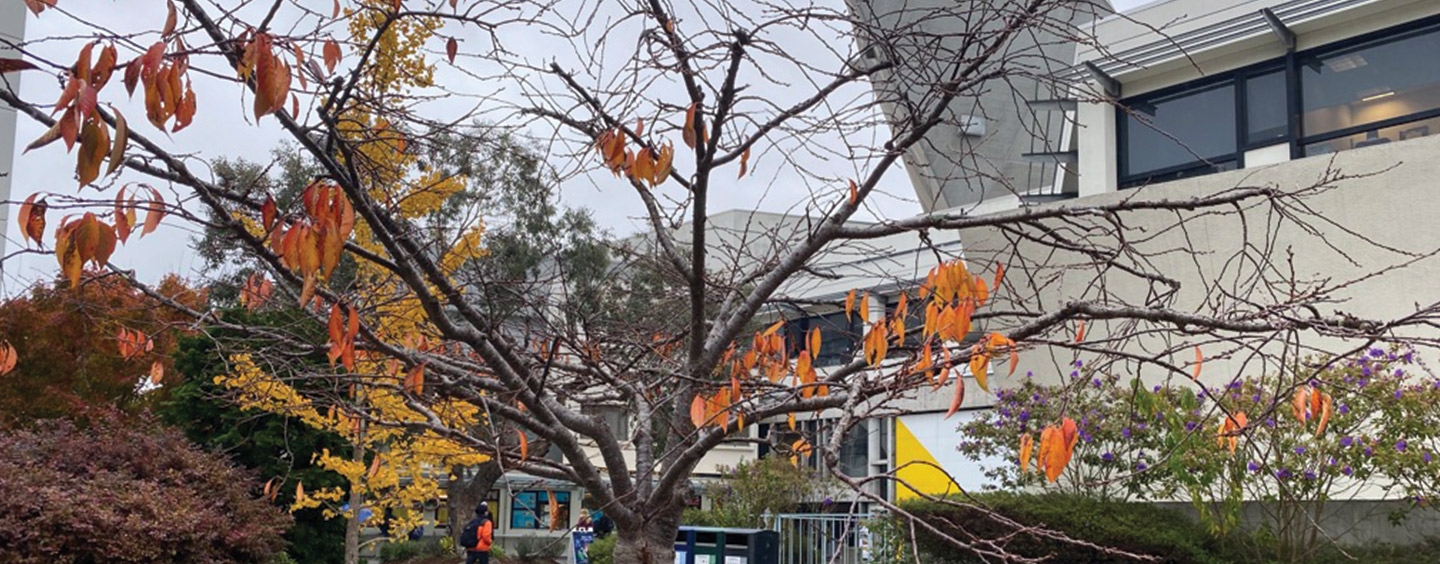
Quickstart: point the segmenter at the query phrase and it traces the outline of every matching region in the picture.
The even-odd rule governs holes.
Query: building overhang
[[[1193,26],[1181,21],[1168,25],[1153,26],[1128,13],[1111,16],[1094,24],[1099,31],[1109,26],[1130,25],[1148,29],[1145,39],[1124,41],[1127,45],[1118,47],[1110,46],[1078,55],[1077,63],[1061,75],[1065,80],[1075,82],[1093,82],[1096,72],[1125,84],[1139,76],[1183,66],[1193,66],[1212,53],[1260,45],[1274,45],[1280,53],[1295,48],[1295,33],[1353,20],[1361,16],[1425,2],[1422,0],[1287,0],[1245,10],[1233,16]],[[1202,14],[1187,19],[1201,19]]]

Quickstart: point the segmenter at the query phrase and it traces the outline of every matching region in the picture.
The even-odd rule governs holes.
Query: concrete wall
[[[13,109],[0,103],[0,200],[10,200],[12,189],[12,172],[16,150],[16,136],[17,114]],[[19,57],[18,53],[5,47],[12,42],[23,41],[25,21],[29,14],[22,1],[0,2],[0,57],[12,58]],[[6,254],[6,237],[12,212],[11,206],[0,206],[0,257]],[[0,76],[0,88],[19,93],[21,73],[7,73]]]
[[[1440,230],[1430,228],[1440,207],[1434,196],[1433,180],[1440,172],[1440,138],[1429,137],[1087,197],[1057,205],[1078,207],[1114,203],[1129,199],[1174,201],[1216,194],[1238,186],[1272,186],[1290,190],[1310,186],[1337,172],[1355,177],[1331,181],[1326,187],[1288,204],[1304,225],[1257,206],[1238,214],[1197,217],[1166,212],[1131,212],[1124,217],[1131,252],[1150,254],[1146,268],[1174,279],[1181,286],[1175,294],[1151,303],[1183,311],[1212,311],[1216,305],[1248,308],[1223,297],[1223,291],[1248,291],[1259,280],[1277,282],[1293,271],[1302,289],[1312,284],[1334,284],[1392,267],[1384,276],[1362,280],[1333,294],[1333,303],[1320,305],[1324,316],[1342,312],[1363,318],[1388,319],[1402,316],[1440,300],[1440,289],[1433,282],[1440,273],[1440,262],[1433,257],[1413,259],[1403,253],[1421,255],[1440,249]],[[1006,263],[1011,284],[1000,294],[1001,303],[1053,310],[1072,300],[1102,300],[1114,304],[1145,305],[1146,293],[1157,287],[1088,257],[1027,242],[1012,246],[1011,239],[993,231],[978,230],[961,233],[972,261]],[[1204,378],[1219,379],[1276,367],[1243,363],[1238,356],[1206,360]],[[1028,352],[1022,356],[1020,371],[1033,370],[1040,378],[1058,378],[1069,359]],[[1184,337],[1133,342],[1128,352],[1149,355],[1184,343]],[[1111,232],[1086,232],[1087,243],[1119,248],[1120,244]],[[1089,340],[1096,341],[1122,328],[1103,322],[1089,324]],[[1083,234],[1083,226],[1104,226],[1095,220],[1077,219],[1067,228]],[[1309,335],[1304,343],[1324,349],[1337,343]],[[1285,295],[1263,296],[1263,302],[1285,299]],[[1160,377],[1151,368],[1134,375]],[[1177,366],[1190,362],[1185,355],[1176,355]],[[1207,355],[1221,354],[1221,349],[1206,347]],[[1241,252],[1250,262],[1233,260]]]
[[[1057,98],[1051,85],[1029,77],[1054,73],[1069,66],[1075,44],[1059,40],[1052,25],[1056,21],[1076,23],[1094,18],[1095,12],[1058,7],[1042,15],[1048,24],[1017,35],[995,59],[976,71],[976,75],[993,74],[1006,77],[966,88],[948,106],[942,122],[906,155],[905,163],[920,204],[925,211],[971,205],[988,199],[1054,185],[1056,164],[1027,161],[1021,154],[1061,150],[1062,114],[1030,111],[1024,101]],[[848,3],[863,27],[857,40],[860,52],[873,55],[860,64],[874,64],[889,59],[896,67],[879,74],[874,81],[876,97],[893,128],[902,132],[908,122],[926,114],[954,71],[953,60],[973,60],[976,48],[967,41],[993,33],[1013,16],[1017,2],[1006,0],[955,2],[951,0],[856,0]]]

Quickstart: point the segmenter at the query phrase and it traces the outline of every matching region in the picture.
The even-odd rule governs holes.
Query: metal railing
[[[876,516],[869,514],[779,514],[772,517],[771,526],[779,535],[779,564],[860,564],[880,561],[885,548],[880,545],[881,536],[872,532],[871,526]]]

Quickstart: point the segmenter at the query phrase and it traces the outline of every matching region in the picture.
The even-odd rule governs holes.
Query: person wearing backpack
[[[488,505],[483,502],[475,508],[476,517],[467,523],[462,530],[459,541],[461,546],[465,548],[467,557],[466,564],[489,564],[490,551],[493,541],[493,526],[489,511]]]

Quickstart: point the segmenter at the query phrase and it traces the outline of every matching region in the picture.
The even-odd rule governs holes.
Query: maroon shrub
[[[31,430],[0,431],[0,556],[5,563],[182,563],[267,562],[285,547],[281,536],[292,520],[285,512],[258,498],[255,480],[220,456],[200,451],[175,431],[146,422],[122,423],[112,417],[82,429],[63,421],[44,421]]]

